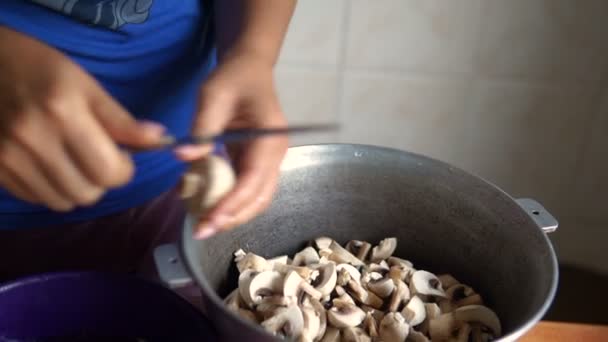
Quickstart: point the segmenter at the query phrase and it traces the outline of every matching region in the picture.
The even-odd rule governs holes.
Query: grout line
[[[336,121],[343,127],[345,116],[343,115],[345,96],[344,97],[345,85],[346,58],[348,46],[348,39],[350,24],[351,13],[352,9],[350,0],[344,0],[342,11],[342,21],[340,27],[340,37],[337,57],[336,80],[336,91],[335,108],[334,106]],[[338,136],[333,139],[343,142],[343,137],[341,133],[337,133]]]

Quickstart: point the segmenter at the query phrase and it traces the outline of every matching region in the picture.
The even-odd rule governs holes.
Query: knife
[[[130,148],[130,152],[144,152],[157,150],[170,149],[185,145],[220,144],[240,142],[254,139],[266,136],[279,135],[286,135],[312,133],[316,133],[334,131],[340,127],[336,124],[322,124],[320,125],[304,125],[284,127],[250,128],[230,129],[219,134],[213,135],[193,136],[193,135],[177,138],[168,137],[164,143],[154,146],[139,148]]]

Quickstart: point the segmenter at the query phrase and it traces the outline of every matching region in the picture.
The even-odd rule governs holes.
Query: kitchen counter
[[[595,325],[572,323],[544,321],[538,324],[527,334],[518,341],[523,342],[534,342],[541,341],[562,342],[571,341],[600,342],[608,342],[608,326],[602,325]]]

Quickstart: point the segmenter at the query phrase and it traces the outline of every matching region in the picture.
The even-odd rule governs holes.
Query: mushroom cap
[[[400,258],[393,256],[390,257],[386,259],[389,266],[399,266],[403,268],[413,268],[413,264],[411,261]]]
[[[288,297],[297,297],[301,289],[301,284],[305,281],[294,269],[288,272],[283,281],[283,296]]]
[[[329,260],[335,261],[337,264],[344,263],[348,263],[355,266],[362,266],[364,265],[362,261],[358,259],[358,258],[348,251],[335,241],[332,241],[329,247],[329,249],[333,252],[328,256]]]
[[[337,264],[335,269],[339,272],[345,272],[349,275],[351,280],[352,279],[357,282],[361,282],[361,274],[358,269],[353,266],[349,264],[341,263],[343,264]]]
[[[454,316],[457,321],[465,322],[469,323],[473,322],[482,324],[491,330],[492,334],[496,337],[501,337],[501,324],[495,312],[485,306],[481,305],[469,305],[458,308],[454,311]]]
[[[418,294],[434,296],[441,297],[446,297],[445,293],[442,288],[441,284],[438,278],[432,273],[422,270],[416,270],[412,275],[410,285],[414,294]]]
[[[353,327],[357,326],[362,323],[362,322],[365,317],[365,313],[359,308],[355,305],[350,303],[336,303],[334,300],[334,307],[327,311],[327,316],[329,323],[335,327],[340,328]]]
[[[459,342],[467,342],[469,341],[469,337],[471,333],[472,329],[471,325],[467,323],[466,323],[462,325],[458,331],[458,336],[457,334],[456,341]]]
[[[265,271],[258,273],[249,270],[247,270],[239,275],[239,292],[244,302],[250,306],[258,303],[266,296],[279,293],[282,291],[283,277],[279,272],[273,271]]]
[[[304,320],[302,312],[298,306],[292,304],[292,306],[277,309],[274,315],[260,324],[268,331],[276,335],[278,334],[290,337],[297,337],[302,334],[304,326]]]
[[[379,244],[373,248],[372,248],[370,260],[373,262],[379,262],[388,258],[393,254],[397,246],[397,239],[394,237],[381,240]]]
[[[370,280],[367,284],[367,288],[372,292],[382,298],[386,298],[390,296],[395,288],[395,284],[393,280],[389,277],[385,277],[378,280]]]
[[[224,299],[224,301],[228,308],[232,309],[230,310],[236,311],[241,308],[244,304],[241,299],[240,296],[238,288],[234,290]]]
[[[295,254],[293,260],[291,264],[294,266],[306,266],[306,265],[318,263],[320,259],[319,255],[316,250],[312,247],[306,247],[301,251]]]
[[[401,312],[404,317],[408,323],[412,326],[416,326],[422,323],[426,317],[426,311],[425,306],[423,302],[419,297],[415,295],[409,301],[405,308]]]
[[[391,312],[384,316],[380,324],[379,333],[380,337],[383,342],[403,342],[407,337],[409,333],[410,327],[401,314],[397,312]]]
[[[337,277],[336,266],[334,262],[330,262],[325,264],[321,264],[315,269],[319,271],[319,275],[313,283],[313,286],[324,296],[330,295],[336,285]]]
[[[341,337],[341,342],[371,342],[371,339],[369,335],[362,329],[358,327],[346,327],[348,328],[344,328],[341,332],[342,338]]]

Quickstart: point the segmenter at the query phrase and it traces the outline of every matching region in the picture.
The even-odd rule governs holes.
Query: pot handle
[[[551,233],[555,231],[558,227],[558,222],[555,217],[548,212],[541,204],[536,201],[532,199],[526,198],[521,198],[515,200],[528,214],[541,229],[546,233]]]
[[[164,284],[166,286],[172,289],[182,288],[192,284],[194,282],[186,270],[182,262],[177,246],[174,244],[164,244],[157,246],[154,250],[154,259],[157,271],[161,280]]]

